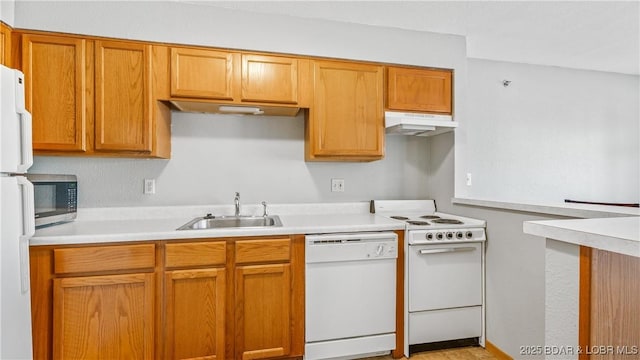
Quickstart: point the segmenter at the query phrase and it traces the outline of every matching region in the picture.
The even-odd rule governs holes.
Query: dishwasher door
[[[395,333],[397,235],[393,233],[363,233],[359,234],[321,235],[307,236],[306,249],[306,307],[305,311],[306,331],[305,337],[307,343],[331,340]]]

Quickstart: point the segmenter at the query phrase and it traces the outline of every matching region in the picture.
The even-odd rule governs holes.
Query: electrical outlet
[[[146,194],[155,194],[155,179],[144,179],[144,188],[143,193]]]
[[[344,190],[345,184],[344,179],[331,179],[331,191],[334,192],[344,192]]]
[[[472,186],[472,175],[471,173],[467,173],[466,176],[466,185],[468,186]]]

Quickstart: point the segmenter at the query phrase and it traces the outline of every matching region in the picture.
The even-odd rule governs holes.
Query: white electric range
[[[485,312],[484,305],[486,221],[437,212],[434,200],[372,200],[371,205],[371,213],[405,222],[405,302],[404,306],[405,324],[405,356],[409,357],[411,349],[423,349],[423,345],[445,347],[449,344],[478,344],[484,347],[485,339]]]

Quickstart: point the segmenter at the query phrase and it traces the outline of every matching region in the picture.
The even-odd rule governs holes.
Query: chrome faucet
[[[240,216],[240,193],[236,191],[234,200],[235,208],[235,216],[238,217]]]

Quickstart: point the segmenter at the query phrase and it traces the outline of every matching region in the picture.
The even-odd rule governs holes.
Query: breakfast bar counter
[[[546,238],[545,277],[545,345],[543,355],[550,359],[637,359],[640,355],[640,284],[637,279],[640,272],[640,217],[636,216],[588,219],[539,221],[524,222],[523,232]]]

